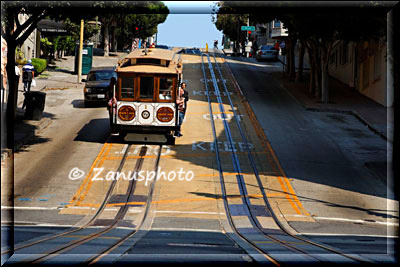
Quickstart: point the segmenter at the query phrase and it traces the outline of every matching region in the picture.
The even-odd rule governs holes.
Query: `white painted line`
[[[350,222],[354,223],[371,224],[376,224],[392,226],[397,226],[400,224],[398,223],[389,222],[373,221],[369,221],[357,219],[336,218],[328,217],[319,217],[315,216],[314,219],[319,220],[324,220],[339,221]]]
[[[210,212],[193,211],[155,211],[155,213],[171,213],[188,214],[218,214],[223,215],[226,213]]]
[[[157,227],[159,228],[151,228],[150,231],[152,230],[155,231],[185,231],[202,232],[211,232],[222,233],[222,231],[220,230],[204,229],[200,229],[182,228],[163,228]]]
[[[2,221],[1,224],[4,225],[2,224],[7,225],[5,224],[21,227],[65,227],[72,228],[72,227],[76,228],[79,226],[73,225],[65,225],[46,223],[38,222],[20,221],[11,221],[13,222],[7,221]],[[86,228],[103,228],[106,226],[100,226],[89,226]]]
[[[53,210],[72,209],[91,210],[97,210],[97,208],[89,207],[78,207],[74,206],[70,207],[15,207],[5,206],[1,206],[1,209],[4,210],[12,210],[10,209],[19,210]],[[106,208],[103,210],[108,211],[118,211],[118,208]]]
[[[4,210],[12,210],[10,209],[19,210],[52,210],[63,209],[60,207],[15,207],[5,206],[1,206],[1,209]]]
[[[359,234],[354,234],[350,233],[346,234],[338,233],[299,233],[302,235],[319,236],[350,236],[367,237],[376,237],[393,238],[399,238],[398,236],[394,236],[378,235]]]
[[[15,226],[19,226],[34,227],[74,227],[74,225],[62,225],[46,223],[33,222],[25,221],[11,221],[13,222],[6,221],[2,221],[1,224],[11,224]]]
[[[203,244],[187,243],[167,243],[167,245],[176,246],[193,247],[219,247],[224,245],[220,244],[222,245],[208,244]]]
[[[318,220],[329,220],[334,221],[349,222],[353,223],[370,224],[377,224],[389,226],[399,226],[399,223],[393,222],[372,221],[363,220],[359,219],[350,219],[344,218],[326,217],[312,216],[313,219]],[[298,215],[281,215],[281,217],[298,217],[303,218],[308,217],[310,216]]]

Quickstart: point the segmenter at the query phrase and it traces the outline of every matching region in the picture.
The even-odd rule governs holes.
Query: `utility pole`
[[[250,32],[246,31],[246,39],[245,50],[247,49],[247,45],[249,41],[249,33]],[[248,15],[247,20],[247,26],[250,26],[249,19],[250,15]],[[249,52],[245,51],[247,59],[249,56]]]
[[[81,83],[82,67],[82,59],[83,41],[84,24],[84,20],[82,18],[81,22],[80,39],[79,49],[78,62],[78,83]]]

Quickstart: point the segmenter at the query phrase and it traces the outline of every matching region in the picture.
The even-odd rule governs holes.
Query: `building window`
[[[273,22],[273,27],[276,28],[280,28],[281,24],[280,21],[275,19]]]
[[[329,57],[329,62],[331,65],[335,64],[335,55],[336,51],[334,52],[332,52],[330,58]]]
[[[341,60],[340,60],[342,65],[344,65],[348,63],[348,45],[346,42],[341,48]]]
[[[381,61],[382,63],[381,56],[381,52],[380,54],[378,50],[377,52],[374,56],[374,81],[379,79],[381,74]]]
[[[368,57],[363,63],[363,87],[364,89],[369,86],[369,63],[370,59]]]

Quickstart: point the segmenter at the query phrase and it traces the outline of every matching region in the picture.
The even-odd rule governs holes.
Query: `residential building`
[[[353,88],[378,103],[386,107],[391,107],[393,104],[393,100],[388,93],[387,86],[387,47],[384,41],[369,40],[371,41],[357,42],[353,42],[337,41],[334,45],[329,61],[329,75],[334,78]]]
[[[287,29],[285,29],[283,23],[280,21],[276,19],[271,22],[270,23],[271,30],[270,31],[270,35],[269,37],[273,39],[279,39],[286,38],[288,35]]]
[[[285,39],[288,35],[287,31],[284,27],[283,23],[276,19],[268,23],[258,24],[256,24],[256,30],[251,36],[257,40],[257,44],[261,45],[262,44],[272,45],[274,44],[276,40],[280,40]]]
[[[36,28],[28,37],[25,41],[21,47],[21,52],[23,53],[23,57],[28,60],[35,57],[38,57],[37,52],[36,54],[37,45],[36,45],[38,41],[40,44],[40,36],[38,39]],[[26,14],[19,14],[18,17],[19,20],[21,25],[27,20],[28,20],[29,16]]]

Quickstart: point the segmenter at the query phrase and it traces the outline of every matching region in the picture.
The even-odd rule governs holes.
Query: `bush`
[[[39,74],[45,70],[47,66],[47,61],[46,59],[36,58],[32,58],[31,61],[32,59],[32,64],[34,67],[37,73]]]

